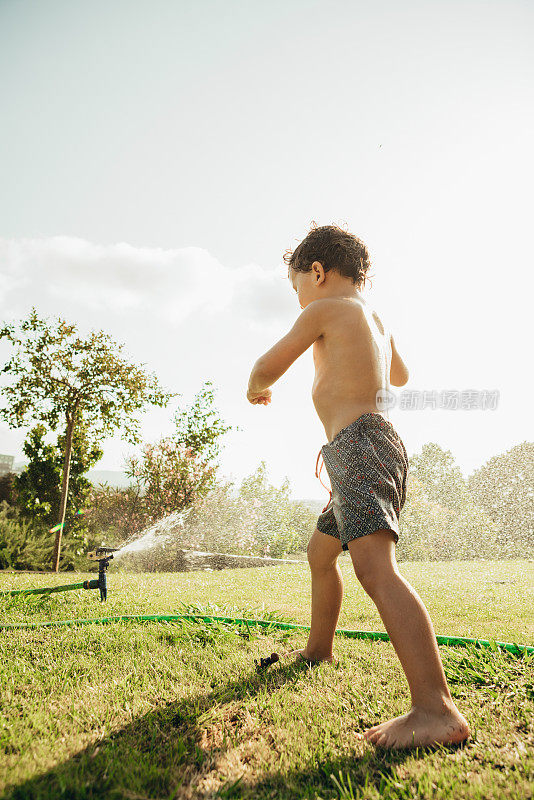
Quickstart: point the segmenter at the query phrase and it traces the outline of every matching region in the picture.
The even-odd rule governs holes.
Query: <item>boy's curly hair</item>
[[[291,267],[294,271],[309,272],[313,262],[318,261],[322,264],[325,271],[334,270],[345,277],[351,278],[354,285],[362,288],[368,278],[367,273],[371,265],[368,249],[362,241],[352,234],[335,225],[317,226],[316,222],[312,220],[310,232],[293,251],[288,249],[283,256],[283,260],[288,266],[288,278]]]

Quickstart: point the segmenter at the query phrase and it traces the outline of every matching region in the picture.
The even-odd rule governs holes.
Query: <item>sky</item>
[[[314,475],[317,453],[328,438],[312,404],[313,361],[310,347],[274,385],[271,405],[251,405],[246,398],[248,378],[255,360],[288,332],[301,311],[281,256],[305,237],[312,223],[342,225],[366,243],[372,259],[372,285],[363,292],[389,328],[411,375],[408,384],[393,389],[396,403],[388,412],[411,457],[430,441],[450,450],[465,476],[494,455],[533,438],[531,352],[532,245],[534,6],[527,2],[360,2],[349,0],[260,0],[40,1],[0,0],[0,312],[2,322],[20,323],[35,305],[40,316],[75,323],[82,335],[100,329],[125,346],[123,354],[155,375],[166,390],[181,393],[164,409],[148,407],[139,415],[144,443],[172,435],[174,411],[190,404],[207,380],[213,381],[216,408],[231,431],[221,439],[221,474],[238,483],[264,460],[273,485],[289,479],[293,496],[327,501],[329,495]],[[496,408],[406,408],[407,393],[473,392],[499,392]],[[96,469],[122,470],[125,456],[138,451],[118,432],[102,443],[104,454]],[[0,422],[0,452],[22,459],[27,428],[13,429]],[[0,363],[7,361],[13,348],[0,340]]]

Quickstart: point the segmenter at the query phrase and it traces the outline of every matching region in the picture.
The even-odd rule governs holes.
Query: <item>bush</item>
[[[50,564],[52,559],[54,538],[49,533],[42,529],[37,530],[30,521],[22,517],[19,510],[2,500],[0,506],[0,569],[41,570],[45,564]]]
[[[428,485],[413,475],[408,478],[406,503],[401,513],[400,528],[400,536],[396,551],[398,561],[419,561],[462,560],[505,557],[505,553],[498,540],[499,532],[497,527],[481,508],[477,507],[469,496],[462,497],[462,503],[452,508],[432,498]]]

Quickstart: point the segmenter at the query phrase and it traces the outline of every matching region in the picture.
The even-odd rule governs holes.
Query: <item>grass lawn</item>
[[[199,623],[129,623],[0,631],[0,797],[5,798],[130,798],[343,798],[531,798],[534,775],[534,657],[484,649],[439,646],[447,678],[455,702],[468,721],[473,735],[463,747],[385,751],[355,737],[358,732],[410,709],[408,685],[391,643],[335,637],[338,665],[279,662],[260,675],[255,670],[254,658],[306,646],[307,633],[251,628],[251,638],[243,628]],[[262,568],[168,574],[127,574],[108,571],[108,603],[100,604],[97,591],[75,591],[48,596],[0,599],[3,622],[24,622],[134,614],[199,612],[220,615],[276,618],[309,626],[311,580],[306,563]],[[419,593],[429,611],[436,633],[534,644],[534,563],[526,561],[401,563],[400,570]],[[345,588],[339,628],[385,631],[377,610],[356,579],[349,555],[339,557]],[[75,574],[46,575],[0,573],[0,590],[77,582],[91,576]]]

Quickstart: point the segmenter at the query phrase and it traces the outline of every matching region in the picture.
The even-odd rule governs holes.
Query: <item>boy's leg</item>
[[[333,660],[333,642],[335,631],[339,617],[343,593],[343,583],[342,576],[337,559],[342,550],[341,542],[333,536],[323,533],[316,528],[308,544],[307,551],[312,580],[311,620],[310,632],[307,644],[304,650],[290,652],[299,654],[303,657],[314,661]]]
[[[349,550],[358,579],[377,607],[387,632],[400,660],[409,684],[412,706],[409,713],[367,730],[366,738],[384,747],[406,747],[441,742],[460,742],[469,736],[469,727],[453,702],[444,672],[435,634],[429,614],[417,592],[399,572],[395,556],[394,534],[388,530],[380,530],[348,542]]]

